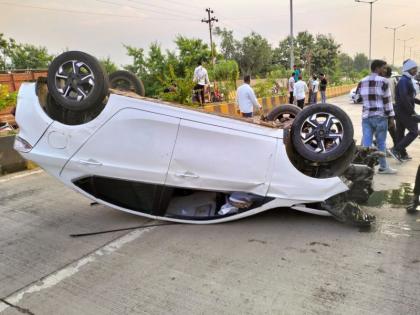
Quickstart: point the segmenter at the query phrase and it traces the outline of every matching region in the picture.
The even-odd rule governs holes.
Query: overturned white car
[[[48,79],[22,85],[19,92],[16,120],[20,128],[14,147],[26,158],[34,161],[47,172],[67,185],[95,201],[123,211],[156,219],[190,223],[218,223],[246,217],[269,209],[283,207],[324,215],[332,215],[341,221],[359,224],[369,224],[374,220],[351,201],[356,197],[365,202],[371,193],[372,166],[351,164],[356,153],[368,155],[367,151],[357,151],[353,139],[353,128],[349,117],[338,107],[326,104],[310,106],[301,111],[292,105],[280,106],[267,115],[269,120],[278,122],[287,116],[295,118],[290,129],[280,129],[276,123],[257,123],[248,120],[223,116],[114,90],[109,91],[108,78],[94,58],[81,52],[66,52],[55,59],[49,69]]]

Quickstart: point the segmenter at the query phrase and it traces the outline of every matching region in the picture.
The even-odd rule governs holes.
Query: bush
[[[255,93],[258,98],[271,96],[272,95],[273,81],[269,79],[265,79],[261,80],[258,80],[258,81],[253,87]]]
[[[226,81],[235,82],[239,77],[239,68],[237,62],[233,60],[221,60],[216,64],[214,65],[212,73],[213,77],[214,80],[219,81]]]
[[[164,82],[162,82],[164,87],[170,90],[168,91],[163,91],[159,94],[159,98],[166,101],[175,102],[180,104],[191,105],[192,103],[192,92],[195,84],[192,80],[192,75],[191,71],[187,71],[185,78],[176,77],[173,67],[170,64],[169,69],[169,78]]]
[[[8,86],[6,85],[1,85],[0,83],[0,110],[2,110],[6,108],[16,106],[17,98],[17,92],[9,92]]]

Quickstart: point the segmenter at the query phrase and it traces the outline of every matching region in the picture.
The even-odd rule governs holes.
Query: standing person
[[[296,83],[299,79],[300,74],[301,76],[301,72],[299,68],[295,65],[293,66],[294,72],[293,70],[294,75],[294,79]]]
[[[254,106],[261,110],[262,106],[259,104],[254,92],[250,85],[251,81],[251,77],[247,74],[244,78],[244,84],[240,86],[237,90],[236,95],[236,101],[239,107],[242,117],[246,117],[248,118],[253,116]]]
[[[290,77],[288,83],[289,99],[289,104],[293,104],[294,100],[293,91],[295,82],[294,77],[294,72],[293,72]]]
[[[326,93],[327,85],[328,83],[325,75],[321,73],[320,76],[321,81],[320,82],[320,89],[321,99],[321,103],[326,103]]]
[[[319,83],[318,79],[316,75],[313,75],[312,86],[312,98],[310,102],[312,104],[316,104],[317,102],[317,98],[319,87]]]
[[[205,98],[204,93],[205,86],[209,83],[208,73],[206,69],[202,66],[202,61],[200,60],[197,67],[196,68],[195,67],[193,80],[196,84],[194,88],[195,93],[198,97],[200,105],[203,106]]]
[[[388,80],[390,90],[391,94],[391,99],[393,106],[395,112],[395,95],[396,79],[392,77],[392,68],[389,66],[387,66],[385,76]],[[389,117],[388,126],[388,132],[393,142],[393,146],[395,147],[397,139],[396,138],[396,128],[395,117]]]
[[[311,76],[308,80],[307,84],[309,92],[308,93],[307,105],[309,105],[310,104],[312,100],[313,90],[312,91],[313,85],[313,80]]]
[[[407,153],[406,148],[415,140],[419,133],[418,125],[419,121],[414,108],[416,104],[420,104],[420,100],[416,99],[416,90],[413,84],[413,79],[417,73],[417,65],[415,61],[408,59],[403,65],[403,74],[396,87],[395,94],[396,105],[395,107],[397,131],[396,136],[397,144],[390,151],[391,155],[396,159],[401,162],[407,161],[412,159]],[[409,132],[405,135],[406,128]]]
[[[386,72],[386,62],[382,60],[373,60],[371,64],[371,74],[363,79],[360,83],[360,95],[362,98],[363,103],[362,120],[362,133],[363,131],[362,143],[363,147],[371,147],[373,143],[373,137],[375,137],[379,151],[386,153],[386,141],[388,126],[388,119],[395,115],[392,104],[388,80],[384,76]],[[386,157],[380,157],[379,162],[380,166],[378,172],[380,174],[395,174],[396,170],[389,167]]]
[[[413,192],[414,193],[412,202],[410,204],[407,208],[407,212],[411,213],[415,213],[419,204],[420,192],[420,164],[419,164],[416,176],[414,189]]]
[[[306,83],[302,80],[302,75],[299,75],[298,80],[294,85],[294,89],[293,94],[298,106],[303,109],[305,102],[305,95],[308,91],[308,87]]]

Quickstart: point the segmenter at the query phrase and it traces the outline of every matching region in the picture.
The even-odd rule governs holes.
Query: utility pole
[[[403,63],[406,59],[405,60],[406,46],[406,42],[415,38],[411,37],[411,38],[405,39],[398,39],[398,40],[403,42],[404,44],[403,60]]]
[[[370,4],[370,29],[369,46],[369,62],[371,62],[371,55],[372,37],[372,17],[373,3],[377,2],[378,0],[365,1],[359,0],[355,0],[355,2],[366,3]]]
[[[202,19],[201,22],[206,23],[208,23],[209,27],[210,41],[210,45],[212,60],[213,66],[215,63],[215,59],[213,46],[212,33],[213,22],[218,22],[218,20],[215,16],[211,16],[214,12],[211,8],[207,8],[205,9],[208,15],[208,18],[206,19]]]
[[[385,27],[385,29],[393,30],[393,52],[392,61],[392,65],[395,66],[395,48],[396,34],[396,30],[405,26],[406,26],[406,24],[402,24],[402,25],[395,27]]]
[[[293,0],[290,0],[290,68],[293,69],[294,63],[294,45],[293,26]]]

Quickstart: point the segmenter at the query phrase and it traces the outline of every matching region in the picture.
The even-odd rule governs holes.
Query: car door
[[[198,189],[224,191],[244,191],[262,195],[266,195],[269,185],[269,174],[276,146],[277,138],[258,134],[251,131],[245,131],[194,121],[182,119],[180,125],[177,139],[167,178],[166,185]]]
[[[180,119],[173,117],[131,108],[127,108],[118,112],[91,137],[71,159],[65,167],[63,176],[77,178],[94,175],[103,177],[129,180],[137,182],[156,184],[164,184],[175,142],[178,130]]]

